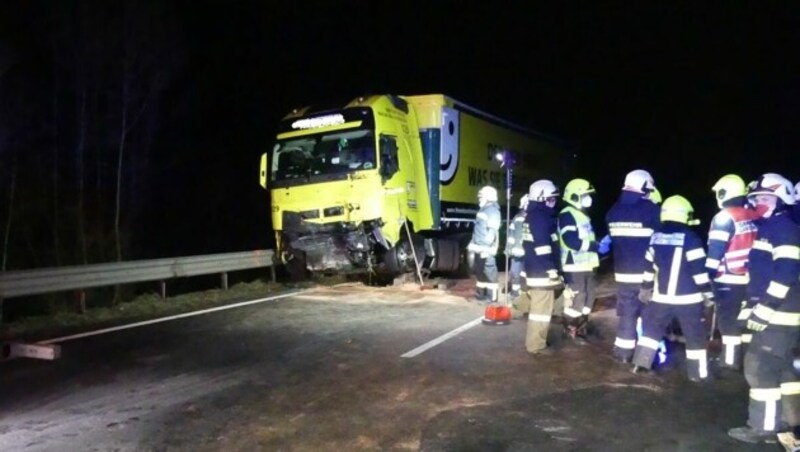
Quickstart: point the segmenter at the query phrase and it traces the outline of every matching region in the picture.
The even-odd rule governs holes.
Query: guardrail
[[[227,290],[228,283],[227,272],[270,267],[272,282],[276,280],[274,256],[274,250],[256,250],[253,251],[121,262],[17,271],[0,272],[0,321],[2,321],[2,301],[7,298],[35,295],[65,291],[79,290],[81,309],[85,311],[85,289],[123,284],[153,281],[161,281],[161,297],[166,299],[166,280],[177,278],[219,273],[221,277],[221,287]],[[60,346],[53,344],[29,344],[14,342],[0,344],[0,361],[21,357],[50,360],[57,359],[60,355]]]
[[[161,281],[161,296],[166,297],[165,281],[169,279],[220,273],[222,287],[227,289],[227,272],[270,267],[272,280],[275,281],[274,250],[257,250],[252,251],[230,253],[132,261],[4,272],[0,273],[0,300],[16,297],[75,290],[83,291],[85,289],[123,284],[153,281]]]

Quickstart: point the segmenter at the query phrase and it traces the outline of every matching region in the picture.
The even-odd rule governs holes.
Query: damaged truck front
[[[527,133],[522,129],[468,107],[442,95],[408,96],[379,95],[358,98],[339,108],[318,111],[309,107],[294,110],[282,120],[274,148],[261,159],[261,186],[269,189],[273,229],[280,258],[291,271],[334,272],[374,270],[379,268],[391,273],[401,273],[415,269],[414,255],[422,267],[432,271],[453,272],[462,265],[472,222],[477,211],[476,191],[487,183],[503,191],[505,178],[492,157],[497,150],[510,150],[538,164],[524,170],[527,178],[550,170],[561,171],[563,156],[553,141]]]

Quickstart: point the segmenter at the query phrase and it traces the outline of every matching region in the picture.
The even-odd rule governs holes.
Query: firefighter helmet
[[[519,208],[522,209],[526,209],[529,202],[529,196],[530,195],[526,194],[520,197],[520,201]]]
[[[478,197],[479,201],[482,200],[486,202],[498,202],[498,192],[494,187],[490,186],[485,186],[480,189],[478,193]]]
[[[530,185],[528,195],[529,199],[538,202],[544,202],[549,198],[557,197],[560,194],[557,187],[552,181],[544,179],[536,181]]]
[[[628,173],[625,178],[623,189],[627,191],[632,191],[644,194],[653,191],[655,188],[654,180],[649,171],[638,169]]]
[[[691,226],[699,224],[699,220],[694,219],[694,210],[690,202],[685,197],[678,195],[674,195],[664,200],[661,210],[660,221],[671,221],[686,224]]]
[[[715,193],[716,200],[719,207],[722,208],[724,202],[737,197],[745,196],[747,193],[747,188],[743,179],[739,176],[735,174],[728,174],[719,179],[712,188]]]
[[[754,197],[758,195],[772,195],[778,197],[784,204],[791,205],[795,204],[795,190],[791,182],[784,177],[776,173],[766,173],[759,178],[754,188],[748,193],[748,197]]]
[[[661,194],[657,187],[653,187],[653,190],[649,193],[648,197],[651,201],[657,205],[660,205],[663,201],[662,195]]]
[[[564,195],[565,201],[576,208],[581,209],[581,198],[585,195],[595,193],[595,189],[588,180],[577,178],[568,182],[565,188]]]
[[[796,203],[799,202],[800,202],[800,182],[799,182],[794,186],[795,192],[795,199]]]

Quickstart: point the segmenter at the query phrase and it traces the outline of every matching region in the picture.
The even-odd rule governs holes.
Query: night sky
[[[747,181],[771,170],[800,181],[798,113],[800,102],[800,11],[785,2],[752,2],[750,7],[731,7],[735,2],[704,3],[696,2],[479,2],[475,8],[464,2],[249,2],[165,2],[168,44],[182,58],[164,90],[152,148],[144,212],[136,222],[133,258],[245,250],[273,246],[267,218],[267,196],[257,183],[259,154],[270,148],[278,120],[294,107],[347,100],[366,93],[426,94],[443,93],[493,114],[576,143],[582,175],[596,184],[601,202],[594,213],[597,224],[618,193],[625,173],[639,167],[650,170],[665,196],[680,192],[690,199],[706,222],[715,206],[709,187],[724,173],[739,172]],[[42,84],[41,97],[52,87],[51,23],[80,9],[70,2],[20,2],[4,2],[0,14],[0,55],[14,55],[14,64],[0,76],[0,88],[12,77]],[[1,173],[0,195],[7,198],[8,173]],[[7,168],[7,154],[0,146],[0,158]],[[129,2],[134,9],[148,2]],[[53,12],[55,3],[67,12]]]

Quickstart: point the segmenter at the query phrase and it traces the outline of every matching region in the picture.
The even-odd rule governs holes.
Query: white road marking
[[[484,317],[482,316],[461,326],[430,341],[401,355],[402,358],[412,358],[441,343],[479,324],[481,324]]]
[[[50,339],[38,342],[36,343],[42,345],[53,344],[112,332],[144,326],[184,318],[215,312],[224,310],[231,309],[294,296],[307,291],[308,290],[300,290],[288,293],[222,306],[165,317],[123,325],[112,327]]]

